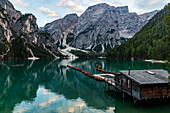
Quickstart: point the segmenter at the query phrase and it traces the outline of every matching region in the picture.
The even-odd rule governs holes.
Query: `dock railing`
[[[115,82],[114,78],[107,78],[105,77],[104,79],[106,83],[107,81],[107,83],[112,85],[115,86]]]

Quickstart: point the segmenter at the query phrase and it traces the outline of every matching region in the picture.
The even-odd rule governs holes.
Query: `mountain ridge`
[[[129,59],[132,57],[139,59],[156,59],[163,60],[170,59],[169,53],[170,53],[169,48],[170,42],[169,40],[170,36],[169,29],[170,21],[165,22],[164,20],[166,16],[170,14],[170,4],[168,4],[149,21],[138,33],[136,33],[134,37],[121,45],[114,48],[107,53],[107,57],[110,58]]]
[[[138,15],[135,13],[130,13],[128,7],[129,6],[125,6],[117,7],[111,6],[105,3],[101,3],[87,8],[86,11],[77,18],[77,23],[75,20],[73,27],[70,31],[70,32],[63,36],[59,36],[58,39],[60,43],[59,45],[63,47],[66,46],[61,44],[62,40],[62,39],[66,39],[66,45],[70,46],[76,48],[93,51],[96,52],[105,52],[110,49],[116,46],[116,45],[120,45],[122,42],[127,41],[128,38],[130,38],[144,26],[151,18],[154,15],[159,11],[156,10],[142,15]],[[56,38],[57,37],[53,35],[54,31],[57,35],[56,29],[48,29],[52,27],[48,26],[47,28],[47,25],[55,26],[55,24],[52,24],[54,21],[51,23],[49,23],[44,26],[46,28],[46,32],[50,33],[55,40]],[[63,34],[67,29],[64,31],[60,33]],[[59,19],[60,20],[64,19],[66,17]],[[67,38],[62,38],[65,37]]]
[[[129,36],[133,35],[141,29],[150,19],[158,11],[154,11],[143,15],[138,15],[135,13],[130,13],[128,7],[128,6],[117,7],[111,6],[105,3],[92,6],[88,7],[86,11],[82,15],[78,16],[76,13],[66,15],[65,17],[57,20],[55,20],[51,23],[46,24],[44,28],[39,28],[37,24],[37,18],[32,14],[23,14],[15,9],[13,5],[7,0],[0,0],[0,47],[2,48],[0,51],[0,59],[4,60],[5,59],[27,59],[30,57],[35,57],[49,59],[58,58],[58,56],[65,57],[77,57],[72,53],[77,53],[76,50],[84,53],[88,53],[90,51],[100,53],[104,53],[114,47],[128,40]],[[90,53],[91,55],[94,53]]]
[[[28,59],[28,57],[34,57],[35,53],[37,57],[42,58],[53,58],[53,57],[49,52],[45,50],[41,44],[42,43],[38,41],[40,37],[37,22],[36,24],[37,18],[32,14],[24,14],[24,15],[19,11],[16,10],[10,1],[6,0],[0,0],[0,48],[1,46],[0,54],[0,58],[1,60],[16,59]],[[34,53],[33,55],[31,54]]]

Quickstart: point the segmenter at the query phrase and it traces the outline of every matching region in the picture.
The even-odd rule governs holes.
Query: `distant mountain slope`
[[[165,22],[164,20],[166,15],[169,15],[170,11],[170,9],[167,8],[170,7],[170,4],[168,4],[151,19],[134,37],[121,45],[114,48],[107,53],[107,57],[115,58],[126,59],[133,57],[143,59],[149,58],[150,59],[162,59],[160,60],[166,59],[169,57],[170,53],[170,21]]]
[[[78,18],[75,14],[69,15],[68,15],[62,19],[57,20],[52,22],[53,23],[49,23],[42,28],[42,30],[46,31],[51,34],[56,41],[59,42],[59,47],[63,47],[63,43],[62,41],[64,38],[64,41],[67,45],[72,47],[86,50],[90,50],[96,52],[105,52],[110,49],[120,44],[130,38],[144,26],[157,12],[158,11],[153,11],[149,13],[138,15],[135,13],[130,13],[128,7],[129,6],[117,7],[111,6],[105,3],[101,3],[103,4],[99,4],[92,6],[91,6]],[[68,27],[65,27],[65,24],[68,24]]]
[[[44,27],[40,28],[40,31],[44,31],[50,33],[51,35],[54,39],[56,44],[61,47],[66,46],[66,40],[68,33],[72,30],[73,30],[74,27],[77,22],[79,17],[78,18],[77,14],[69,14],[64,17],[64,18],[56,20],[52,22],[45,25]]]

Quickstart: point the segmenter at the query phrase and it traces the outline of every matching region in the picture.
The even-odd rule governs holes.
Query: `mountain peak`
[[[130,38],[137,32],[149,21],[148,17],[152,17],[154,15],[148,14],[148,16],[142,16],[142,18],[138,15],[135,13],[130,13],[128,7],[128,6],[115,7],[105,3],[102,3],[88,7],[84,13],[77,18],[74,16],[67,15],[61,20],[56,20],[56,23],[51,23],[45,26],[45,31],[49,32],[58,44],[58,46],[62,48],[63,46],[60,45],[66,45],[77,48],[81,49],[90,50],[96,52],[104,52],[118,45],[127,40],[127,38]],[[73,15],[75,14],[70,14]]]
[[[95,5],[89,6],[87,10],[95,8],[100,8],[98,7],[103,8],[112,7],[108,4],[104,3],[99,3],[101,4],[97,4]]]
[[[114,10],[119,13],[122,14],[129,13],[129,11],[128,6],[122,6],[116,7],[108,5],[110,4],[104,3],[99,3],[101,4],[97,4],[89,7],[88,8],[87,10],[96,9],[101,9],[108,10],[109,9]]]
[[[14,21],[14,24],[21,15],[22,15],[21,12],[16,10],[13,5],[9,0],[0,0],[0,6],[5,9],[6,13],[7,11],[9,18],[13,21],[9,22],[12,24]]]
[[[73,14],[68,14],[63,18],[73,17],[77,17],[79,16],[75,13],[71,13]]]
[[[8,0],[0,0],[0,5],[4,8],[6,9],[6,6],[11,8],[14,9],[14,7],[12,3]]]
[[[128,13],[129,11],[128,6],[122,6],[120,7],[116,7],[116,11],[120,13]]]

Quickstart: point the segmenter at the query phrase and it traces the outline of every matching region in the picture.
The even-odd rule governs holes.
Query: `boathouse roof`
[[[168,76],[170,76],[170,74],[168,74],[168,72],[162,69],[158,70],[130,70],[130,75],[128,75],[128,71],[121,71],[119,72],[131,79],[135,81],[140,84],[164,84],[168,83],[169,79],[168,81]]]

